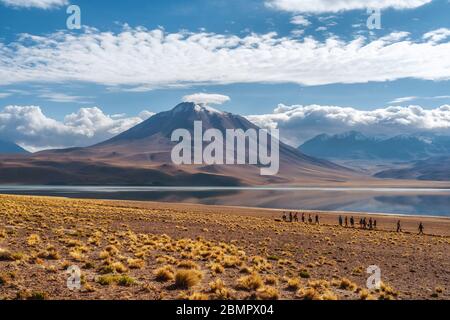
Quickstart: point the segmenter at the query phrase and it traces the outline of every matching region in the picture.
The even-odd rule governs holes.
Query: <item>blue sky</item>
[[[365,24],[369,15],[359,0],[340,1],[349,4],[344,8],[334,8],[325,0],[195,0],[152,1],[144,0],[114,1],[69,1],[81,8],[82,30],[66,30],[68,0],[0,0],[0,50],[3,56],[0,60],[0,119],[2,108],[9,106],[38,106],[46,117],[62,122],[68,114],[77,113],[80,108],[98,107],[106,115],[134,117],[144,110],[157,112],[169,109],[181,101],[184,96],[201,92],[230,96],[230,100],[217,108],[244,115],[270,115],[279,104],[290,106],[311,105],[349,107],[365,112],[393,105],[406,107],[413,104],[430,111],[450,103],[450,63],[443,58],[448,50],[450,23],[450,4],[448,0],[422,0],[423,6],[412,0],[388,0],[384,3],[402,3],[404,7],[389,6],[381,9],[381,30],[369,30]],[[160,55],[152,56],[153,41],[162,37],[157,34],[146,37],[156,30],[174,37],[163,51],[160,66],[150,66],[158,63]],[[252,58],[242,47],[254,49],[258,65],[252,66]],[[90,52],[77,57],[76,48]],[[227,52],[218,57],[216,53],[225,47]],[[379,51],[380,59],[373,54],[371,47]],[[192,44],[188,37],[201,37]],[[405,61],[401,50],[396,45],[405,47]],[[354,51],[352,46],[361,46],[364,50]],[[207,48],[197,52],[199,43]],[[186,53],[172,52],[181,47]],[[21,144],[32,145],[22,137]],[[351,43],[360,37],[362,44]],[[329,12],[318,6],[322,2]],[[111,60],[102,64],[104,56]],[[298,53],[298,61],[291,57]],[[6,136],[15,136],[9,130]],[[262,69],[267,63],[267,73]],[[90,55],[97,57],[91,61]]]

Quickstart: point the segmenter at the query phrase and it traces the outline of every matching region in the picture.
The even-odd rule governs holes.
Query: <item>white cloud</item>
[[[388,103],[392,104],[400,104],[416,100],[441,100],[450,99],[450,96],[448,95],[442,95],[438,96],[415,96],[403,97],[397,98]]]
[[[32,8],[47,9],[51,9],[70,4],[68,0],[0,0],[0,2],[4,3],[5,5],[10,6],[16,8]]]
[[[304,16],[300,15],[296,15],[291,18],[291,22],[292,24],[306,27],[310,25],[312,23]]]
[[[334,36],[322,41],[309,37],[302,38],[278,37],[275,33],[261,34],[251,34],[243,37],[210,33],[166,33],[161,30],[132,29],[128,27],[119,33],[101,32],[94,29],[85,29],[81,34],[73,34],[63,31],[46,36],[23,35],[16,43],[0,44],[0,85],[24,82],[68,82],[77,81],[101,84],[111,87],[122,87],[149,90],[153,88],[175,87],[200,84],[261,83],[296,83],[306,85],[319,85],[337,83],[364,83],[370,81],[387,81],[405,78],[416,78],[428,80],[450,80],[450,43],[405,39],[406,32],[398,32],[370,41],[361,36],[347,42]]]
[[[8,97],[12,95],[12,93],[6,92],[2,92],[4,93],[0,92],[0,99]]]
[[[294,29],[296,30],[292,30],[291,33],[293,37],[299,37],[303,36],[305,31],[300,29]]]
[[[57,148],[79,146],[86,146],[100,142],[120,133],[138,124],[152,115],[149,111],[143,111],[139,116],[133,117],[114,117],[104,114],[98,107],[88,108],[82,108],[78,112],[67,115],[62,122],[46,116],[38,106],[6,106],[0,113],[0,136],[5,140],[13,141],[27,148],[27,150],[34,151],[50,148]]]
[[[226,102],[230,101],[230,97],[229,97],[225,95],[215,94],[199,93],[195,93],[197,94],[188,95],[183,97],[183,101],[186,102],[191,102],[199,104],[203,104],[207,105],[209,104],[220,105]]]
[[[429,40],[437,43],[450,37],[450,29],[445,28],[441,28],[436,30],[428,32],[429,33],[424,34],[423,38],[426,40]]]
[[[338,12],[352,10],[374,8],[384,9],[388,8],[401,9],[407,9],[416,8],[431,2],[433,0],[266,0],[266,6],[276,9],[291,12],[316,13]]]
[[[86,97],[81,96],[71,95],[63,93],[60,93],[47,91],[40,94],[39,93],[39,97],[44,99],[48,101],[63,103],[88,103],[88,101],[86,101]]]
[[[397,98],[389,102],[391,104],[400,104],[405,102],[409,102],[418,99],[418,97],[416,96],[409,96],[407,97],[403,97]]]
[[[152,116],[156,114],[153,112],[147,111],[149,110],[145,110],[141,112],[140,112],[138,116],[140,118],[143,120],[146,120]]]
[[[281,104],[271,114],[247,116],[249,120],[264,128],[279,128],[282,139],[289,144],[296,146],[309,139],[319,134],[325,133],[332,134],[341,133],[352,130],[356,130],[371,135],[396,135],[409,133],[426,132],[442,133],[450,135],[450,105],[444,105],[435,109],[428,110],[419,106],[399,107],[390,107],[367,111],[344,107],[315,105],[303,106],[299,105],[289,106]]]

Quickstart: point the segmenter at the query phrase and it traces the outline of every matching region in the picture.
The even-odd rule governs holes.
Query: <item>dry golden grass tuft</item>
[[[140,259],[131,259],[131,258],[127,260],[128,267],[131,269],[140,269],[144,268],[146,262]]]
[[[28,237],[27,242],[29,246],[35,246],[40,243],[41,243],[41,239],[39,235],[35,234],[33,234]]]
[[[100,284],[104,286],[107,286],[113,284],[117,284],[121,286],[131,286],[135,284],[136,280],[133,278],[127,275],[117,275],[112,274],[108,275],[105,275],[98,277],[96,281]]]
[[[197,270],[178,270],[175,275],[175,286],[180,289],[188,289],[196,285],[201,281],[203,277],[203,273],[201,271]]]
[[[350,280],[346,278],[343,278],[339,281],[334,283],[341,289],[344,290],[354,291],[355,289],[356,291],[357,285]]]
[[[178,263],[177,267],[181,269],[200,269],[199,265],[192,261],[185,260]]]
[[[291,291],[295,291],[299,289],[301,285],[301,283],[300,279],[296,278],[291,278],[287,280],[287,289]]]
[[[244,290],[248,291],[257,290],[263,287],[264,283],[263,279],[262,278],[259,274],[255,272],[250,275],[239,278],[237,282],[237,289]]]
[[[168,265],[157,269],[154,271],[155,279],[158,281],[162,282],[166,282],[174,279],[175,276],[173,267]]]
[[[258,290],[257,293],[257,298],[263,300],[277,300],[281,297],[280,296],[279,290],[273,287],[263,287],[263,288]]]
[[[379,300],[395,300],[398,296],[398,292],[396,291],[390,286],[382,282],[378,291],[379,293]]]

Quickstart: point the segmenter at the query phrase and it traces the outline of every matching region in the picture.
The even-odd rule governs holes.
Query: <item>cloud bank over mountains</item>
[[[86,28],[79,35],[61,31],[44,36],[23,34],[13,43],[0,43],[0,85],[36,82],[43,83],[79,82],[99,84],[129,90],[136,88],[169,88],[199,84],[266,83],[294,83],[308,86],[341,83],[364,83],[372,81],[390,81],[408,78],[431,80],[450,80],[450,31],[442,29],[427,32],[422,39],[411,40],[408,32],[394,32],[386,36],[371,40],[359,35],[349,42],[332,35],[322,42],[312,37],[303,38],[279,37],[276,33],[252,34],[241,36],[201,32],[197,33],[181,31],[176,33],[167,33],[162,30],[148,30],[141,27],[135,28],[125,27],[120,33],[104,32],[91,28]]]
[[[354,130],[370,135],[383,135],[390,136],[419,133],[434,133],[450,135],[450,105],[446,105],[430,110],[414,105],[406,107],[393,106],[369,111],[333,106],[310,105],[306,106],[298,105],[288,106],[281,104],[271,114],[255,115],[246,117],[251,121],[264,128],[279,128],[282,139],[293,146],[297,146],[316,135],[324,133],[333,134]]]
[[[298,105],[288,106],[281,104],[272,113],[246,116],[249,120],[264,128],[279,128],[282,140],[293,146],[297,146],[316,135],[324,133],[333,134],[354,130],[370,135],[377,135],[394,136],[403,134],[426,133],[432,133],[450,135],[450,105],[446,105],[433,109],[425,109],[419,106],[412,105],[407,107],[394,106],[368,111],[335,106],[310,105],[306,106]],[[9,140],[17,143],[31,151],[35,151],[50,148],[57,148],[92,145],[112,137],[138,124],[154,114],[149,111],[143,111],[139,115],[130,117],[122,114],[116,115],[107,115],[97,107],[80,109],[78,112],[67,115],[62,122],[46,116],[38,106],[6,106],[0,113],[0,136],[5,140]]]
[[[31,152],[49,148],[58,148],[80,146],[86,146],[100,142],[120,133],[138,124],[152,115],[150,111],[143,111],[137,116],[131,117],[127,117],[123,115],[105,115],[103,111],[96,107],[90,108],[82,108],[78,112],[67,115],[63,121],[58,121],[47,116],[43,113],[40,107],[36,106],[8,106],[0,111],[0,135],[3,140],[8,140],[19,144]]]

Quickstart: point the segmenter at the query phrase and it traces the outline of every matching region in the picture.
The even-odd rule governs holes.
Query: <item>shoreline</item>
[[[68,199],[89,200],[109,201],[116,202],[132,202],[171,204],[176,205],[181,203],[183,204],[197,206],[204,206],[222,208],[234,208],[241,209],[260,210],[278,212],[296,212],[317,213],[332,214],[337,215],[341,214],[352,215],[378,216],[382,217],[384,216],[388,217],[409,218],[418,218],[427,219],[429,218],[450,220],[450,216],[438,215],[416,214],[389,213],[377,212],[372,212],[336,210],[330,210],[298,209],[277,208],[239,205],[213,204],[205,204],[186,201],[175,202],[171,201],[139,200],[119,199],[97,198],[75,197],[71,197],[63,195],[27,194],[2,193],[0,190],[0,195],[11,196],[41,197],[60,198]],[[260,190],[266,190],[265,188]]]
[[[377,217],[378,227],[375,231],[379,231],[394,232],[397,220],[401,220],[405,227],[403,234],[415,234],[416,228],[420,222],[426,224],[425,235],[429,236],[444,237],[450,237],[450,217],[440,216],[407,215],[397,214],[359,212],[337,211],[313,210],[301,210],[303,209],[292,210],[273,208],[268,208],[226,205],[213,205],[188,202],[177,202],[128,200],[108,199],[73,198],[64,196],[40,195],[26,195],[0,194],[0,198],[2,196],[60,199],[71,201],[101,202],[127,208],[156,209],[179,210],[184,210],[188,209],[194,212],[209,212],[213,214],[221,213],[225,214],[243,216],[262,217],[276,219],[281,218],[283,212],[303,213],[320,216],[321,222],[325,226],[338,226],[338,216],[349,217],[354,216],[356,221],[354,229],[359,229],[358,222],[359,218],[364,218]],[[367,229],[362,231],[373,231]]]

